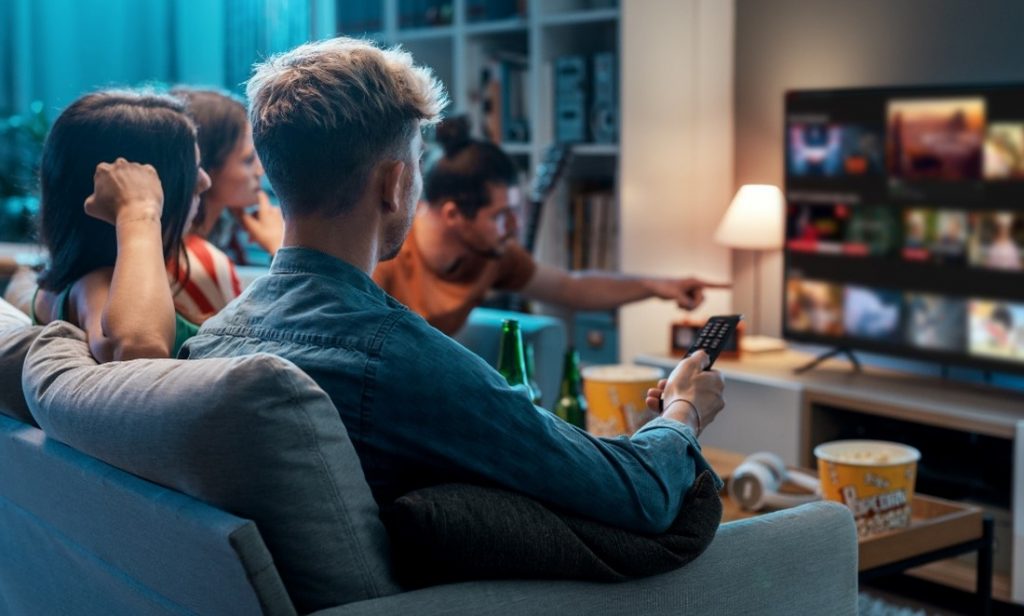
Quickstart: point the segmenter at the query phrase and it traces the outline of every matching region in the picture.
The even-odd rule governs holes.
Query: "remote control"
[[[699,349],[706,352],[709,358],[709,362],[705,369],[710,369],[723,349],[729,342],[742,318],[742,315],[728,315],[724,316],[714,316],[709,319],[698,333],[697,337],[686,353],[687,358]]]
[[[734,334],[737,327],[743,316],[739,315],[712,316],[700,330],[695,341],[689,348],[685,356],[688,357],[698,350],[704,350],[710,359],[704,370],[710,370],[716,359]],[[659,413],[664,410],[664,398],[658,400]]]

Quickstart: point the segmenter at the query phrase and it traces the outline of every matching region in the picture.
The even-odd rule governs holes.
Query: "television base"
[[[862,366],[852,350],[846,347],[837,347],[817,357],[808,363],[793,369],[794,374],[800,374],[808,371],[814,368],[823,362],[838,355],[845,355],[852,363],[854,372],[862,372]]]

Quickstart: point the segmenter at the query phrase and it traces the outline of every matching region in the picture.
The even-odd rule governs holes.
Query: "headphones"
[[[728,494],[743,509],[749,511],[758,511],[765,508],[777,509],[791,507],[821,499],[819,481],[811,475],[797,471],[788,471],[783,461],[778,455],[768,452],[760,452],[748,456],[734,471],[728,483]],[[782,483],[789,481],[814,493],[805,495],[783,494],[777,492]]]

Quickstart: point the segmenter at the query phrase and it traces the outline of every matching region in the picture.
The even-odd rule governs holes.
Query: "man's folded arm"
[[[684,497],[699,473],[708,468],[694,433],[684,424],[663,418],[655,419],[630,438],[600,439],[573,427],[548,412],[533,406],[523,393],[512,389],[478,357],[433,329],[426,333],[414,322],[399,323],[384,345],[378,383],[385,389],[375,396],[374,418],[389,417],[385,425],[375,418],[374,433],[380,447],[410,465],[429,465],[440,472],[449,467],[455,476],[462,476],[468,471],[485,482],[521,492],[553,507],[637,532],[656,533],[664,531],[677,517]]]

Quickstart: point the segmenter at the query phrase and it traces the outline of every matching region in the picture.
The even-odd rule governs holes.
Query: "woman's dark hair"
[[[184,232],[198,173],[195,156],[195,129],[180,102],[171,97],[129,90],[111,90],[88,94],[76,100],[58,117],[45,141],[40,169],[41,200],[40,209],[40,238],[49,251],[50,264],[40,275],[38,282],[46,290],[59,292],[89,272],[114,265],[117,253],[115,228],[111,224],[86,215],[83,202],[93,192],[95,170],[99,163],[112,162],[121,156],[131,162],[152,165],[158,172],[164,195],[161,221],[165,259],[178,266]]]
[[[436,128],[436,140],[444,147],[444,155],[427,171],[424,183],[424,196],[430,204],[435,205],[451,200],[465,217],[472,219],[479,210],[490,203],[489,185],[514,185],[517,181],[517,168],[512,158],[494,143],[472,139],[469,135],[469,122],[465,116],[456,116],[440,122]]]
[[[198,132],[197,139],[200,151],[202,168],[211,176],[220,169],[245,133],[249,121],[245,104],[230,93],[211,89],[197,89],[180,86],[172,89],[169,94],[184,102],[188,114],[196,125]],[[194,224],[203,224],[206,215],[205,194],[201,196],[199,208],[194,220]]]

